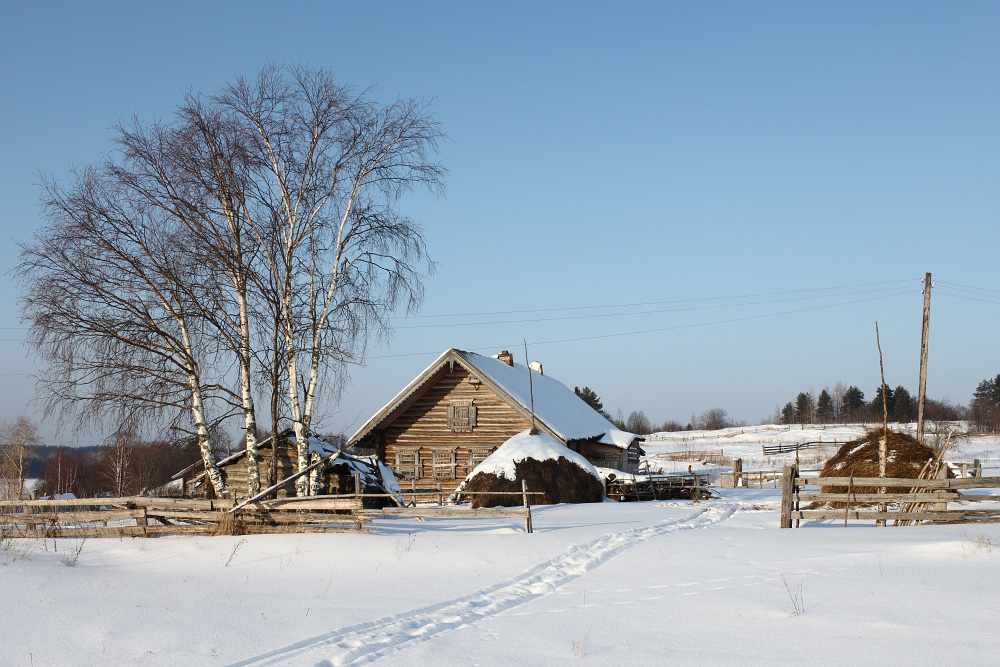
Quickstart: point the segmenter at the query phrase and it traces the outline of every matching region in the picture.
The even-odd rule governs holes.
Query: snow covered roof
[[[466,482],[480,472],[489,473],[512,480],[516,480],[516,464],[528,458],[539,460],[556,460],[562,457],[579,466],[600,480],[600,475],[596,468],[583,456],[569,449],[547,433],[541,432],[532,435],[528,429],[511,437],[494,452],[480,463],[466,478]]]
[[[392,414],[409,398],[426,385],[445,364],[456,361],[481,381],[489,386],[523,416],[530,420],[533,393],[534,412],[538,426],[565,443],[575,440],[587,440],[615,446],[626,450],[636,439],[643,440],[641,436],[617,430],[612,423],[592,408],[571,389],[552,377],[530,370],[526,366],[516,363],[510,365],[498,359],[452,348],[445,352],[375,415],[350,438],[349,445],[358,442]]]

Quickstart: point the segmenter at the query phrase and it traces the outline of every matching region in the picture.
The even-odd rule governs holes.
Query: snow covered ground
[[[864,436],[866,430],[877,425],[849,424],[832,425],[767,425],[736,427],[713,431],[685,431],[656,433],[649,436],[643,446],[652,470],[662,469],[665,473],[686,471],[691,460],[676,461],[668,459],[669,455],[686,452],[723,451],[719,459],[729,464],[732,459],[743,458],[743,471],[776,470],[795,462],[795,453],[764,455],[763,446],[812,442],[830,443],[815,449],[804,449],[799,451],[800,463],[803,468],[818,468],[844,443]],[[938,427],[929,423],[927,440],[932,442],[936,439],[947,440],[946,432],[954,432],[952,444],[944,458],[951,460],[970,461],[976,458],[981,460],[987,474],[1000,475],[1000,435],[968,435],[963,424],[942,424]],[[890,428],[914,435],[917,427],[913,424],[891,424]]]
[[[517,520],[486,521],[377,519],[374,534],[282,535],[73,540],[13,541],[0,554],[0,584],[5,614],[0,664],[10,665],[176,664],[335,665],[374,662],[387,665],[650,664],[820,663],[927,664],[936,661],[992,665],[997,604],[991,592],[1000,581],[1000,525],[875,527],[816,525],[779,531],[776,490],[723,490],[721,499],[692,504],[684,501],[540,507],[535,510],[535,534],[524,535]]]
[[[203,665],[334,665],[374,663],[387,665],[654,664],[814,663],[928,664],[940,661],[983,665],[995,663],[994,620],[999,607],[991,592],[1000,581],[1000,524],[875,529],[869,524],[804,523],[802,529],[778,530],[779,489],[720,489],[721,498],[696,504],[680,501],[535,507],[533,535],[524,534],[519,520],[375,519],[372,534],[74,539],[0,542],[0,587],[5,613],[0,665],[186,664]],[[795,456],[762,457],[761,444],[857,438],[863,426],[820,427],[749,427],[715,432],[666,434],[645,444],[650,462],[665,462],[664,452],[723,449],[726,457],[744,457],[744,470],[778,467]],[[951,457],[1000,466],[1000,437],[973,437],[960,440]]]

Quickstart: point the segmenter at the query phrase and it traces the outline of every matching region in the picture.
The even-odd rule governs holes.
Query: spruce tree
[[[827,423],[833,420],[833,401],[831,396],[827,390],[823,389],[820,394],[817,401],[816,412],[818,419],[821,423]]]
[[[791,424],[795,423],[795,409],[794,405],[789,401],[784,407],[781,412],[781,423],[786,424]]]
[[[890,417],[891,421],[902,423],[908,423],[914,420],[915,416],[915,401],[906,389],[902,386],[897,386],[892,395],[892,409],[890,413]]]
[[[795,409],[795,416],[796,422],[801,424],[812,423],[814,419],[815,404],[811,393],[800,392],[796,398]]]
[[[602,414],[605,414],[603,410],[603,403],[595,392],[586,386],[582,388],[574,387],[574,391],[576,394],[596,411]]]

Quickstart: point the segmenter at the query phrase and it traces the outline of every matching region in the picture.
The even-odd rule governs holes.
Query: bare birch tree
[[[388,331],[390,313],[398,307],[415,308],[422,298],[421,273],[431,267],[420,227],[396,208],[401,195],[418,185],[440,188],[444,169],[431,159],[442,136],[439,126],[416,100],[401,100],[385,107],[336,82],[328,71],[268,65],[255,80],[239,79],[215,99],[244,123],[255,144],[250,151],[265,158],[256,173],[249,219],[264,253],[279,305],[288,393],[288,407],[298,447],[298,469],[310,464],[309,439],[313,409],[321,379],[331,368],[340,370],[326,386],[335,388],[345,365],[362,359],[367,341]],[[308,481],[302,477],[296,489],[301,496],[308,493]]]
[[[39,442],[36,425],[24,415],[13,421],[0,422],[0,500],[19,499],[23,496],[28,462],[35,447]]]
[[[47,410],[73,419],[76,424],[110,423],[117,428],[160,419],[165,413],[183,410],[191,415],[208,475],[217,494],[224,492],[224,484],[209,446],[208,402],[218,388],[203,380],[203,366],[210,362],[211,343],[204,335],[190,299],[191,286],[203,284],[198,275],[201,268],[181,251],[186,246],[169,218],[146,204],[120,175],[118,166],[108,164],[101,170],[85,169],[67,190],[50,181],[45,186],[45,208],[49,223],[31,243],[22,245],[18,274],[23,283],[22,316],[29,326],[27,339],[46,364],[37,388]]]
[[[217,340],[235,357],[238,372],[239,390],[232,393],[243,414],[248,471],[248,494],[255,495],[260,488],[256,409],[253,390],[254,334],[251,318],[257,240],[247,224],[246,190],[252,185],[248,178],[249,169],[256,159],[241,136],[242,128],[225,117],[217,105],[206,103],[198,96],[188,95],[171,124],[119,126],[119,143],[128,166],[119,173],[153,207],[161,209],[181,226],[189,245],[184,250],[198,259],[198,263],[209,270],[204,278],[212,288],[189,290],[189,296],[201,295],[197,304],[201,320],[216,333]]]

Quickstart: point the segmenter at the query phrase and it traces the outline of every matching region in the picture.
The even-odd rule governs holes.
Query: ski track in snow
[[[458,629],[551,593],[592,570],[622,552],[646,540],[673,532],[707,527],[725,521],[735,513],[736,506],[717,506],[700,510],[693,515],[653,525],[605,535],[586,543],[572,546],[559,555],[511,579],[440,604],[426,607],[321,634],[260,655],[233,663],[233,667],[252,665],[312,664],[318,667],[330,667],[369,662],[450,631]]]

